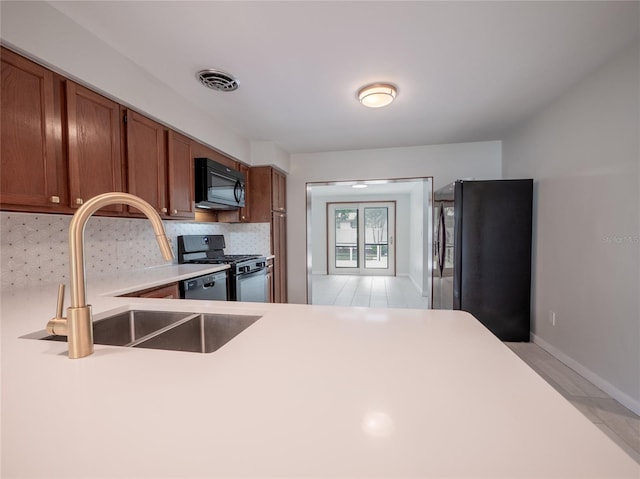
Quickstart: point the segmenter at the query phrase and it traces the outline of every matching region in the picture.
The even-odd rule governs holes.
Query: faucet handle
[[[67,319],[63,317],[64,294],[65,290],[65,285],[61,283],[58,289],[58,294],[56,310],[56,316],[47,323],[47,330],[50,334],[67,336]]]
[[[64,295],[65,289],[65,285],[64,283],[60,283],[59,285],[56,312],[56,318],[63,318]]]

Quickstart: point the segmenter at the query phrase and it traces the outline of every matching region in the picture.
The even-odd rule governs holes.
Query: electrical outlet
[[[554,311],[549,311],[549,321],[553,327],[554,326],[556,325],[556,312]]]

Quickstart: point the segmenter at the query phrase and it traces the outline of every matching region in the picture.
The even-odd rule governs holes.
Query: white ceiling
[[[272,141],[291,153],[419,145],[501,139],[510,127],[535,112],[639,35],[639,2],[587,1],[479,2],[257,1],[51,1],[51,5],[80,24],[184,97],[249,140]],[[354,98],[360,85],[386,80],[399,86],[397,101],[385,109],[365,109]],[[205,89],[195,78],[196,71],[213,67],[236,75],[241,88],[229,94]]]
[[[328,184],[310,184],[312,198],[320,197],[353,196],[361,197],[371,195],[408,195],[417,190],[421,186],[429,186],[431,179],[426,178],[420,179],[384,180],[341,181]],[[367,188],[353,188],[352,185],[357,183],[366,184]]]

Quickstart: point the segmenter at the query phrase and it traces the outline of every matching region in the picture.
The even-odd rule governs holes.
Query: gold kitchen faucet
[[[84,252],[84,229],[89,218],[98,210],[105,206],[116,204],[124,204],[135,207],[143,213],[152,224],[161,253],[166,261],[173,259],[173,253],[162,222],[160,216],[150,204],[138,197],[130,194],[118,192],[112,192],[99,195],[85,202],[73,215],[69,228],[69,246],[71,305],[67,310],[67,318],[63,317],[64,283],[59,286],[56,316],[47,323],[47,331],[52,334],[68,336],[68,356],[72,359],[85,357],[93,353],[93,335],[91,306],[86,304],[86,282]]]

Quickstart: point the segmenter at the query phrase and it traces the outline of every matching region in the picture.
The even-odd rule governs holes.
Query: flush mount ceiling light
[[[363,87],[358,91],[358,100],[365,106],[375,108],[383,107],[389,105],[395,98],[397,94],[397,89],[394,85],[383,83],[373,83],[375,84],[370,84]]]
[[[195,75],[201,83],[205,86],[216,91],[229,92],[237,90],[239,86],[239,83],[233,75],[219,70],[210,69],[200,71]]]

